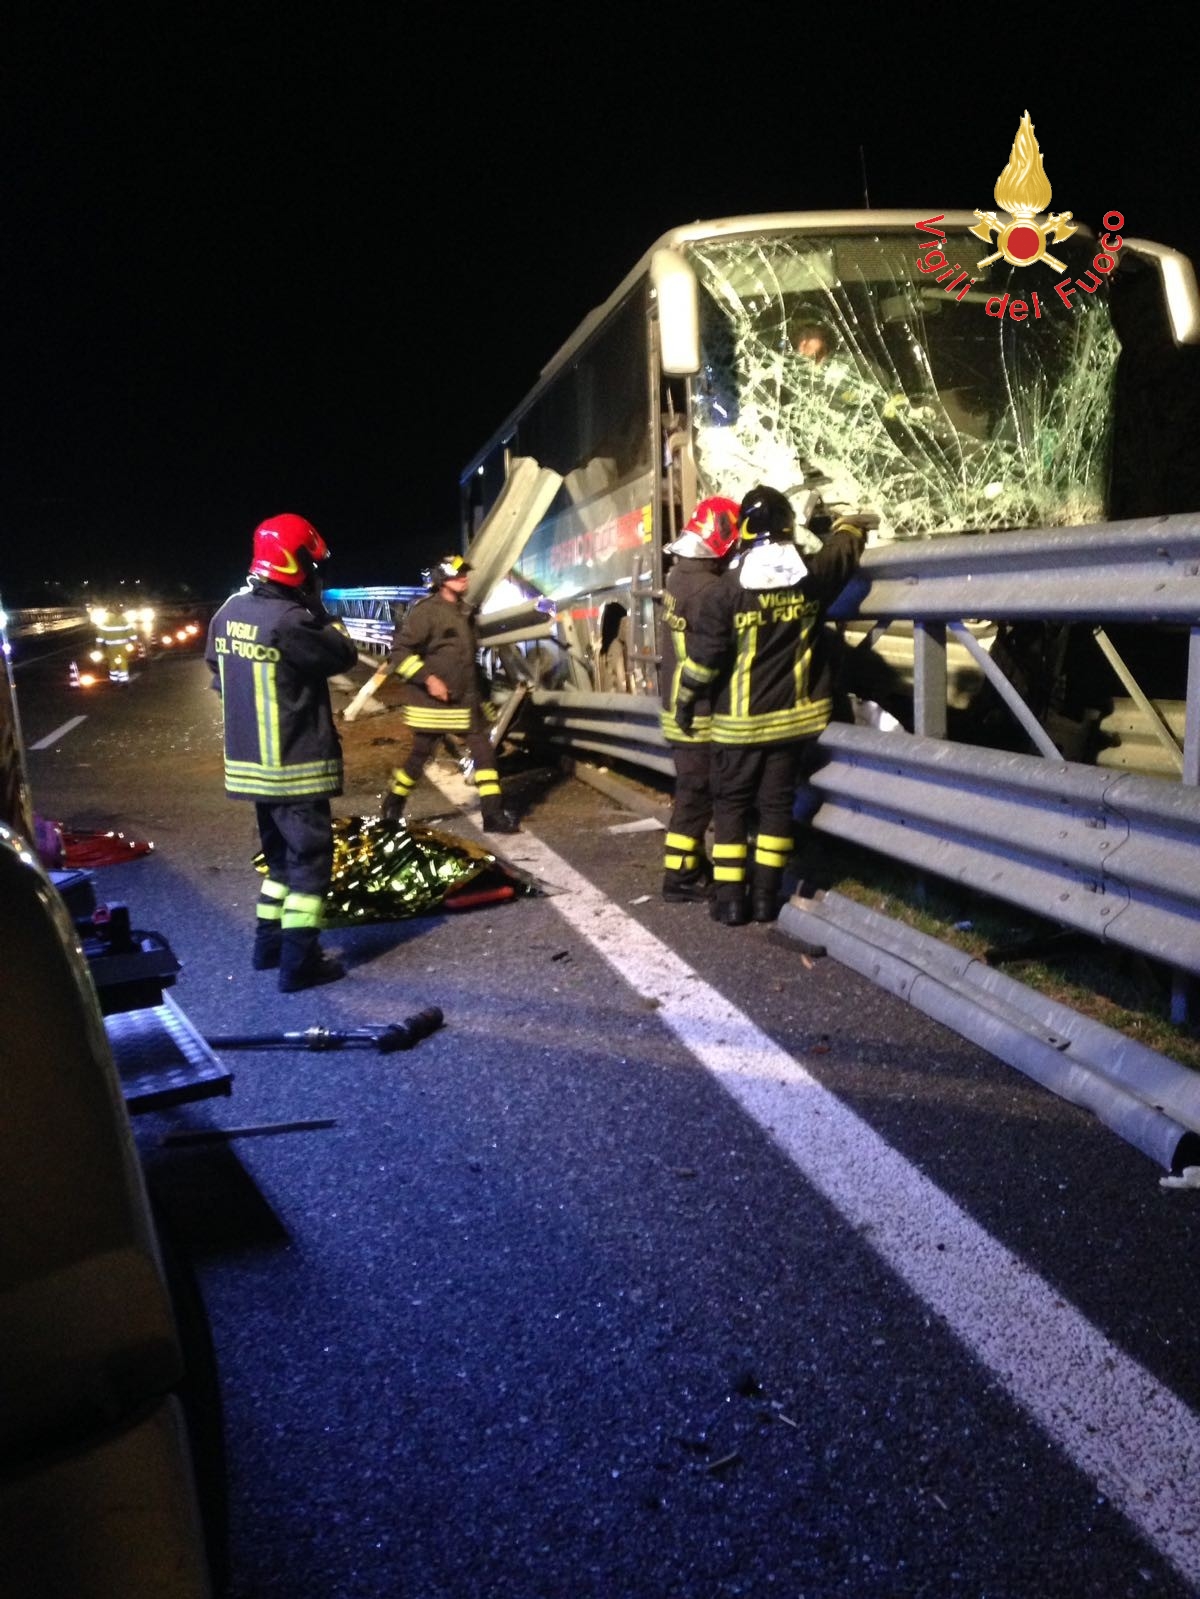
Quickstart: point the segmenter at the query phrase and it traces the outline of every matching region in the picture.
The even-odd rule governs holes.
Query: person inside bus
[[[869,401],[868,386],[862,382],[856,366],[842,356],[832,355],[838,340],[826,322],[803,316],[792,323],[789,337],[792,349],[804,365],[800,368],[812,381],[819,383],[829,402],[840,409],[856,409]]]
[[[937,419],[938,411],[932,395],[915,402],[904,391],[894,373],[891,378],[859,348],[853,361],[833,354],[838,341],[830,326],[814,317],[803,315],[791,323],[790,346],[821,383],[832,406],[841,411],[875,409],[885,423],[929,426]]]
[[[793,811],[799,760],[833,716],[832,683],[822,624],[827,609],[857,568],[865,543],[865,517],[838,516],[820,549],[802,554],[796,544],[797,522],[791,502],[778,490],[761,484],[746,495],[739,509],[737,554],[704,593],[680,674],[674,709],[675,723],[686,733],[691,731],[701,696],[711,699],[715,896],[710,913],[723,926],[775,920],[783,874],[793,846]],[[753,875],[749,874],[749,839],[754,817]]]
[[[794,351],[804,359],[820,366],[829,356],[829,339],[827,330],[822,326],[814,322],[801,322],[792,329],[792,344]]]
[[[688,649],[688,629],[694,625],[705,591],[716,582],[737,537],[737,502],[715,496],[698,503],[680,536],[664,548],[675,559],[664,583],[663,619],[673,646],[673,669],[663,691],[662,731],[671,751],[675,772],[673,804],[665,844],[662,898],[670,904],[706,900],[711,893],[712,871],[705,853],[705,836],[713,815],[710,775],[711,717],[706,699],[693,708],[690,729],[680,728],[673,710]]]
[[[409,758],[392,772],[390,791],[383,799],[382,814],[386,820],[401,820],[409,797],[440,740],[448,734],[464,737],[472,762],[484,832],[512,833],[520,830],[518,821],[503,806],[499,777],[489,736],[477,661],[478,645],[472,615],[464,603],[470,580],[471,564],[459,554],[445,555],[423,574],[430,594],[408,609],[391,655],[392,669],[406,687],[403,720],[413,734]]]

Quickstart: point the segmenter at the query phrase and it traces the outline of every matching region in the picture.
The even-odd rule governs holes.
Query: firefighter
[[[729,926],[776,919],[782,875],[793,846],[792,824],[798,757],[831,720],[831,673],[822,651],[824,612],[859,564],[866,537],[859,518],[837,518],[820,550],[802,556],[795,543],[796,523],[791,503],[776,489],[761,485],[748,493],[740,505],[738,550],[728,568],[707,591],[689,641],[675,708],[676,723],[688,731],[700,696],[707,692],[712,702],[715,920]],[[752,873],[747,897],[750,819],[757,812]]]
[[[208,634],[206,660],[222,698],[226,789],[230,797],[253,801],[268,875],[260,883],[252,964],[256,970],[279,968],[279,990],[289,993],[341,978],[345,967],[322,951],[319,940],[322,906],[330,884],[333,850],[330,797],[342,793],[342,752],[331,709],[328,679],[356,665],[357,648],[323,608],[318,568],[330,555],[324,539],[306,519],[289,513],[266,520],[255,530],[249,581],[217,611]]]
[[[712,872],[704,850],[705,835],[712,816],[710,773],[711,717],[707,697],[702,693],[692,711],[691,731],[684,733],[674,718],[674,704],[688,650],[689,631],[694,625],[703,595],[718,579],[725,560],[737,538],[738,504],[716,496],[698,504],[680,536],[665,549],[676,559],[665,580],[663,619],[674,648],[674,665],[663,692],[662,732],[670,747],[675,769],[673,805],[665,843],[663,900],[672,903],[706,900],[711,892]]]
[[[445,555],[422,575],[431,593],[408,610],[392,652],[392,669],[404,684],[406,697],[401,716],[413,734],[409,757],[392,773],[390,791],[383,799],[382,816],[398,820],[439,740],[449,733],[463,736],[474,766],[474,781],[481,805],[482,827],[485,832],[512,833],[519,831],[517,819],[505,810],[480,689],[475,628],[465,597],[469,588],[471,564],[460,555]]]

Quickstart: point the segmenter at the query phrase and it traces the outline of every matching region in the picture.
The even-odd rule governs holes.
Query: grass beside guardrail
[[[1007,951],[1007,959],[992,961],[1018,982],[1195,1070],[1200,1070],[1200,1028],[1176,1026],[1170,1019],[1170,975],[1143,957],[1078,935],[1023,910],[938,879],[895,866],[871,852],[833,838],[802,831],[796,861],[806,890],[830,888],[984,961],[990,952]]]

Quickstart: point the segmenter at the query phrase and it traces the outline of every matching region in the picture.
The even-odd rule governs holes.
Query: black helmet
[[[739,539],[742,546],[768,542],[794,542],[796,528],[794,512],[788,499],[776,489],[766,486],[757,486],[747,493],[740,505],[738,519]]]
[[[429,568],[423,571],[422,578],[428,589],[437,590],[444,583],[453,579],[467,575],[472,569],[471,564],[462,555],[449,554],[442,557]]]

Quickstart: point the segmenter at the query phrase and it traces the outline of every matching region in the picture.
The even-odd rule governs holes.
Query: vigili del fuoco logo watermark
[[[1029,114],[1024,111],[1008,161],[993,190],[998,206],[1012,218],[1006,222],[990,211],[975,210],[976,223],[968,232],[997,248],[974,264],[979,272],[1001,258],[1016,268],[1043,262],[1056,271],[1066,273],[1066,264],[1049,252],[1048,243],[1068,240],[1077,230],[1071,210],[1041,218],[1053,197]],[[944,214],[917,222],[917,231],[930,236],[919,248],[916,266],[961,302],[978,280],[957,263],[949,264],[943,248],[947,234],[935,225],[944,220]],[[1115,267],[1123,240],[1117,230],[1125,226],[1123,214],[1112,210],[1103,217],[1104,232],[1090,270],[1077,279],[1063,278],[1052,287],[1069,310],[1078,291],[1094,294]],[[1018,322],[1043,316],[1037,291],[1030,291],[1030,304],[1007,293],[988,298],[985,314]]]

